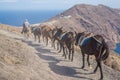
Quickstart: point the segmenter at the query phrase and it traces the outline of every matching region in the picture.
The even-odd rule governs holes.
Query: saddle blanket
[[[90,39],[91,37],[87,38],[85,38],[82,42],[82,46],[85,46]]]
[[[61,36],[60,40],[64,40],[65,38],[66,33],[63,33]]]

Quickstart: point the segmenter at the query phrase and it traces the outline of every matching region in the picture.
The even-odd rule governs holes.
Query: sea
[[[119,55],[120,53],[120,43],[116,44],[116,46],[115,53],[116,51]]]
[[[21,26],[22,26],[24,20],[27,19],[29,19],[27,20],[31,23],[29,24],[34,24],[38,23],[43,22],[56,15],[61,13],[63,10],[1,10],[0,13],[0,24],[6,24],[14,26],[18,26],[16,27]]]
[[[15,26],[17,27],[22,26],[23,23],[25,19],[29,19],[27,20],[31,23],[29,24],[34,24],[46,21],[47,20],[54,16],[55,16],[63,12],[63,10],[0,10],[0,24],[5,24]],[[117,45],[117,46],[115,50],[114,51],[120,54],[120,43],[115,45]]]

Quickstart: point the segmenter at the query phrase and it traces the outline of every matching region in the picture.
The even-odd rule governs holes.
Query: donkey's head
[[[76,33],[75,31],[76,36],[75,34],[75,45],[79,45],[79,40],[84,33]]]
[[[57,28],[55,35],[56,36],[60,36],[61,35],[63,31],[62,30],[62,26],[61,28]]]

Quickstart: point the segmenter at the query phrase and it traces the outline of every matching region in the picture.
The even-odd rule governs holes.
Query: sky
[[[89,4],[96,5],[101,4],[114,8],[120,8],[120,0],[0,0],[0,10],[65,10],[75,5],[76,4]]]

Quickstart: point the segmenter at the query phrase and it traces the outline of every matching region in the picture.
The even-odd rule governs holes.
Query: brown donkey
[[[31,32],[33,33],[35,41],[36,41],[36,37],[38,37],[39,44],[40,43],[41,31],[40,27],[31,27]]]
[[[56,27],[54,32],[51,33],[53,33],[52,40],[52,45],[55,49],[55,41],[57,41],[57,49],[58,51],[59,47],[60,42],[59,44],[60,38],[61,34],[62,36],[63,30],[62,29],[63,27],[58,28]]]
[[[96,59],[97,65],[95,69],[94,70],[94,74],[97,70],[99,66],[100,70],[100,74],[101,74],[100,80],[104,79],[103,78],[102,68],[101,65],[101,61],[107,59],[109,55],[109,48],[104,39],[101,35],[98,35],[90,36],[90,34],[86,34],[83,32],[84,33],[80,33],[76,34],[76,35],[75,39],[76,37],[75,45],[78,45],[81,49],[82,54],[83,58],[83,63],[82,68],[84,68],[85,64],[85,57],[84,59],[86,53],[88,56],[89,57],[89,55],[94,55]],[[89,62],[89,58],[88,59]],[[90,37],[87,37],[88,36]]]
[[[49,26],[45,25],[41,27],[41,31],[43,40],[43,43],[45,41],[46,43],[46,47],[48,45],[48,41],[49,39],[52,40],[52,28]],[[45,39],[46,40],[44,40],[44,39]]]
[[[74,33],[72,32],[66,32],[62,34],[60,40],[60,45],[61,49],[60,47],[60,53],[62,48],[63,48],[63,57],[64,55],[66,60],[66,55],[68,52],[67,53],[67,49],[69,52],[68,56],[69,60],[73,61],[74,51],[74,42],[75,38],[74,37]]]

